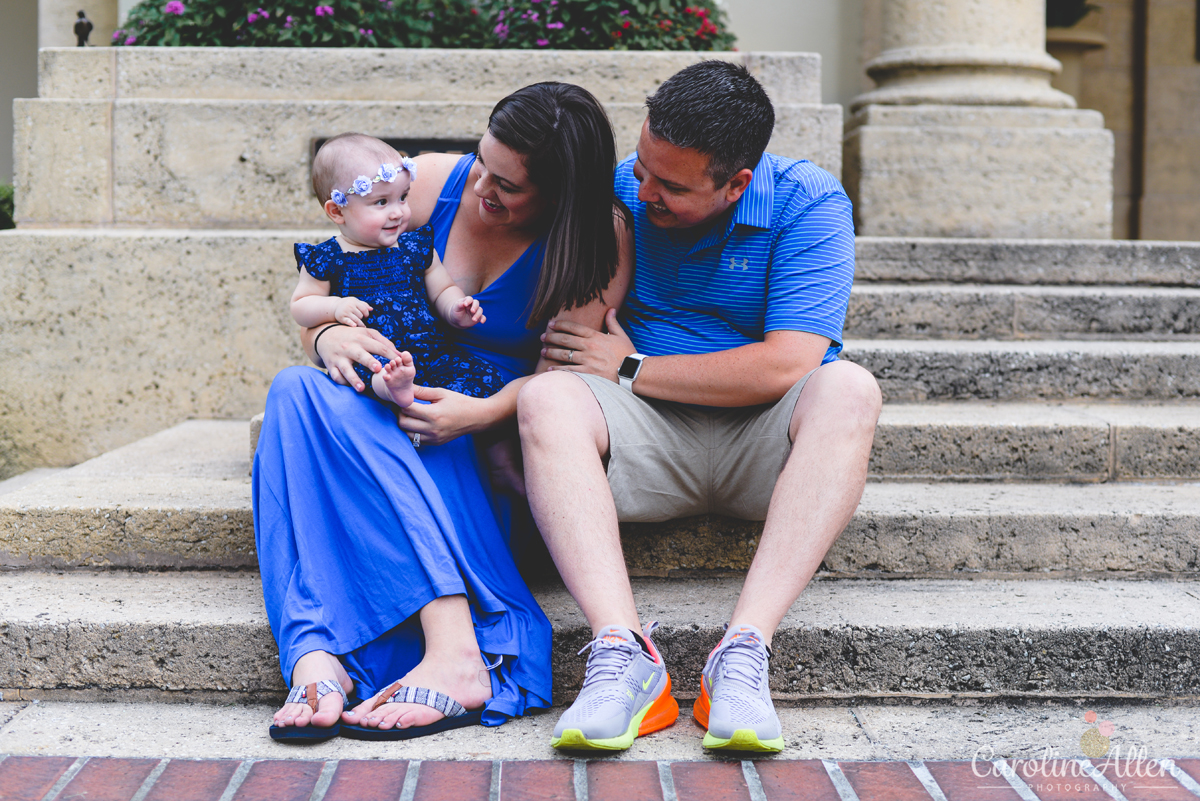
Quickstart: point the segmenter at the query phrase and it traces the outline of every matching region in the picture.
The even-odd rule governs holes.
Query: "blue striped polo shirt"
[[[853,278],[855,253],[851,202],[835,177],[812,163],[764,154],[748,187],[723,226],[720,222],[698,240],[687,232],[656,228],[647,218],[645,204],[637,201],[638,183],[632,172],[636,154],[619,163],[615,175],[616,194],[635,215],[636,275],[618,319],[639,352],[649,356],[716,352],[762,341],[769,330],[792,330],[814,333],[832,340],[823,362],[835,361],[841,349],[842,328]]]

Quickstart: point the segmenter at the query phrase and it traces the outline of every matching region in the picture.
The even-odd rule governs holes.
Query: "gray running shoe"
[[[590,650],[583,687],[574,703],[562,716],[555,728],[551,745],[556,748],[568,750],[624,750],[631,746],[635,738],[671,725],[678,718],[678,704],[671,695],[671,682],[660,655],[649,638],[657,623],[650,623],[643,632],[652,656],[646,655],[630,630],[615,626],[604,627],[596,638],[587,644],[579,653]]]
[[[766,752],[778,752],[784,748],[781,725],[771,700],[768,678],[768,660],[771,655],[760,629],[744,624],[729,632],[710,655],[702,674],[701,693],[693,708],[694,716],[707,730],[702,746],[709,749]]]

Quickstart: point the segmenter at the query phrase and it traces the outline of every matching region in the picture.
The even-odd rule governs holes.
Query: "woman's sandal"
[[[469,711],[448,695],[425,688],[404,686],[397,680],[378,695],[370,711],[374,711],[387,703],[412,703],[428,706],[442,713],[446,717],[427,725],[382,730],[377,728],[342,723],[341,735],[350,739],[380,741],[390,741],[416,738],[448,730],[482,724],[482,710]],[[485,669],[490,671],[500,666],[504,658],[500,655],[492,665],[485,664]]]
[[[342,696],[344,709],[349,707],[349,700],[346,693],[337,681],[323,680],[310,684],[293,686],[284,704],[297,703],[306,703],[316,714],[321,697],[336,692]],[[338,722],[328,727],[315,726],[310,724],[302,727],[296,726],[270,726],[269,733],[273,740],[314,742],[327,740],[337,736],[341,731],[343,725]]]

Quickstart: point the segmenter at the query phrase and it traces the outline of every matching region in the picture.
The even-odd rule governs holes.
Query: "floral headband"
[[[408,172],[411,180],[416,180],[416,166],[414,161],[407,157],[401,157],[401,164],[399,168],[390,163],[381,164],[375,178],[369,178],[365,175],[359,175],[345,192],[336,189],[332,190],[330,198],[340,209],[348,204],[348,195],[368,196],[373,188],[373,184],[380,181],[391,183],[395,181],[399,174],[399,170],[402,169]]]

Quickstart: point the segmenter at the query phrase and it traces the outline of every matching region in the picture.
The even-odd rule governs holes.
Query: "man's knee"
[[[553,371],[536,376],[522,387],[517,397],[517,415],[522,441],[546,431],[568,425],[575,430],[592,428],[597,417],[603,427],[603,415],[594,395],[582,379],[566,371]]]
[[[838,361],[821,366],[811,374],[801,393],[792,416],[792,435],[794,440],[796,431],[806,418],[817,416],[829,418],[851,427],[858,427],[873,432],[879,416],[882,404],[881,391],[875,378],[868,370],[852,362]]]

